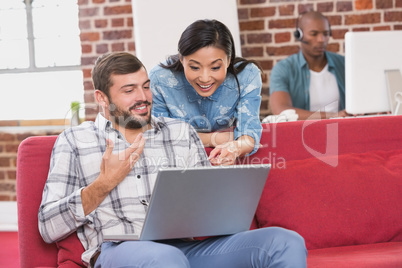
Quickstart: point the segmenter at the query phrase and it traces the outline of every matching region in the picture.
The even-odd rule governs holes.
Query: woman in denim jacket
[[[153,115],[181,119],[191,124],[197,131],[205,146],[215,147],[210,154],[210,159],[213,164],[234,164],[236,158],[255,153],[258,149],[262,130],[259,114],[261,99],[261,71],[256,62],[236,57],[233,38],[228,28],[221,22],[214,20],[199,20],[189,25],[182,34],[178,44],[178,54],[170,56],[167,61],[153,68],[150,73],[150,84],[153,96]]]

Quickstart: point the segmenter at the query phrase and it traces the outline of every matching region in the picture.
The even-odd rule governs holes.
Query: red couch
[[[308,267],[402,267],[402,116],[379,116],[375,117],[310,121],[302,121],[264,125],[262,140],[263,147],[254,155],[240,160],[238,164],[270,162],[272,167],[251,228],[257,228],[267,226],[280,226],[297,231],[305,238],[308,254]],[[20,261],[21,267],[78,267],[82,264],[79,257],[84,249],[74,234],[56,244],[45,244],[39,234],[37,224],[37,215],[43,187],[47,176],[50,155],[56,136],[30,137],[23,141],[19,147],[17,161],[17,190]]]

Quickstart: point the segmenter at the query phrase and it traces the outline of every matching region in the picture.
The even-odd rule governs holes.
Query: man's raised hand
[[[112,187],[111,190],[119,184],[128,174],[134,166],[139,159],[144,147],[145,143],[145,139],[141,133],[137,135],[137,136],[133,143],[126,149],[117,153],[118,154],[113,153],[114,144],[111,140],[107,139],[107,145],[106,150],[102,158],[100,178],[108,182],[109,186]]]

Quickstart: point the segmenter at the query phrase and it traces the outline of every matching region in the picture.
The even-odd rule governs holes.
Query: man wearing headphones
[[[301,48],[300,52],[292,55],[276,64],[272,70],[270,78],[270,98],[269,102],[273,114],[279,114],[283,111],[289,109],[294,109],[298,115],[298,120],[312,119],[316,119],[348,116],[345,110],[345,72],[344,57],[334,53],[325,51],[331,34],[330,24],[327,18],[320,13],[315,11],[310,11],[300,15],[296,23],[296,29],[294,33],[295,39],[301,42]]]

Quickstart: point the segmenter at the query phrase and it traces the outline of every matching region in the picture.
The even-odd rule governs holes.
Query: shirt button
[[[141,175],[137,175],[137,179],[141,179]]]

